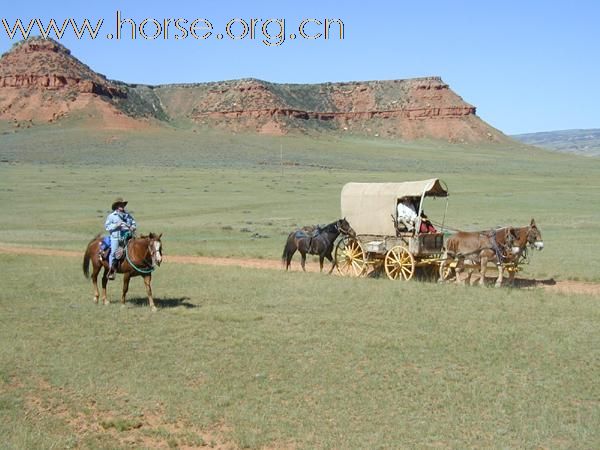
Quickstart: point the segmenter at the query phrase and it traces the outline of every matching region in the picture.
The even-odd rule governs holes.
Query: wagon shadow
[[[172,298],[166,297],[168,298],[154,298],[154,302],[158,308],[171,308],[184,307],[188,309],[196,308],[200,306],[189,302],[190,298],[188,297],[176,297]],[[126,303],[129,304],[140,307],[148,307],[148,299],[145,297],[134,297],[129,299],[126,299]]]

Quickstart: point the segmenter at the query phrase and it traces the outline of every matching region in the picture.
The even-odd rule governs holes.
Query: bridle
[[[149,268],[141,268],[137,266],[133,263],[129,257],[128,249],[129,245],[125,245],[125,254],[127,262],[138,272],[145,274],[150,274],[160,265],[160,261],[157,256],[157,254],[160,254],[162,260],[162,255],[159,250],[156,249],[155,242],[161,242],[156,239],[152,238],[148,238],[149,242],[146,250],[147,250],[143,260],[142,259],[142,264]],[[150,262],[147,256],[150,252]]]
[[[150,239],[150,241],[148,247],[149,252],[150,250],[151,260],[151,268],[155,268],[161,264],[162,258],[162,252],[156,248],[156,242],[160,243],[159,244],[159,249],[161,245],[161,244],[159,240],[154,239]],[[157,256],[157,253],[160,257],[160,260]]]
[[[529,244],[530,248],[533,249],[542,250],[544,246],[541,238],[541,234],[535,225],[531,226],[531,224],[528,228],[527,240],[527,244]]]
[[[335,226],[338,233],[342,234],[345,236],[351,236],[351,234],[352,228],[351,228],[348,223],[348,229],[344,229],[340,224],[341,221],[337,221]]]

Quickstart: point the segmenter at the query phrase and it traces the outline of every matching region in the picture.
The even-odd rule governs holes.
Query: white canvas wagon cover
[[[438,178],[428,180],[396,183],[348,183],[342,188],[341,197],[341,212],[358,235],[372,235],[395,236],[396,232],[393,221],[392,216],[396,217],[396,209],[398,200],[404,197],[416,197],[420,198],[429,196],[438,197],[445,197],[449,194],[442,182]]]

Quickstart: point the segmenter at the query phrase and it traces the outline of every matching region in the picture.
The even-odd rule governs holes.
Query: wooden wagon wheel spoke
[[[338,242],[335,252],[335,263],[339,273],[344,276],[360,276],[364,274],[366,267],[366,263],[362,246],[359,241],[351,238],[344,238]]]
[[[404,280],[410,280],[413,276],[415,272],[415,263],[413,255],[404,246],[398,245],[389,250],[385,255],[384,264],[385,270],[388,277],[393,280],[399,279]]]

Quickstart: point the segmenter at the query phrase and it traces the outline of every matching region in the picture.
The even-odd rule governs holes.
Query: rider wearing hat
[[[117,269],[118,261],[115,261],[114,256],[119,246],[119,242],[124,238],[124,233],[128,231],[132,234],[136,228],[136,224],[135,220],[131,214],[125,211],[125,208],[128,202],[119,197],[113,202],[111,207],[112,211],[107,217],[105,224],[105,228],[110,234],[111,249],[109,257],[109,268],[110,268],[108,277],[110,280],[114,280]]]

